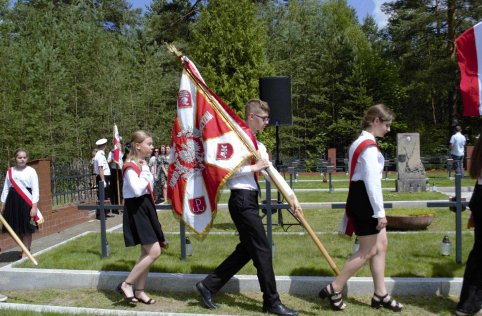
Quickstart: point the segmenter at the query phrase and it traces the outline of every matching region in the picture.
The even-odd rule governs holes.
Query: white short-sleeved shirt
[[[15,167],[12,168],[12,176],[15,181],[20,184],[24,187],[32,189],[32,203],[38,203],[39,199],[39,185],[38,176],[34,168],[30,167],[31,166],[27,166],[22,169],[18,169]],[[12,186],[7,173],[5,180],[3,189],[1,197],[1,202],[5,204],[9,190]]]
[[[107,162],[107,160],[105,156],[105,152],[102,150],[98,150],[94,158],[94,173],[98,175],[99,175],[99,168],[102,168],[104,171],[104,175],[110,175],[110,171],[109,166]]]
[[[383,202],[383,196],[381,184],[381,181],[384,164],[385,159],[379,150],[376,146],[369,146],[361,153],[356,164],[355,170],[351,181],[363,181],[366,187],[367,193],[374,212],[373,218],[381,218],[385,217],[385,212]],[[349,164],[351,167],[351,160],[356,149],[361,142],[367,139],[375,140],[374,135],[366,131],[362,131],[362,132],[358,139],[350,146],[349,153]]]
[[[451,154],[457,156],[463,156],[464,154],[464,147],[466,143],[466,138],[459,132],[458,132],[451,136],[450,142],[453,146],[451,149]]]

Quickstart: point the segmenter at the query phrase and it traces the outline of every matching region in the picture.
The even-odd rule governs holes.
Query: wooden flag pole
[[[116,161],[116,171],[115,169],[116,174],[116,178],[117,192],[117,201],[115,201],[118,205],[121,204],[120,196],[120,192],[119,177],[120,177],[119,173],[120,167],[119,169],[119,165]]]
[[[250,152],[252,153],[256,160],[261,159],[260,154],[254,147],[250,138],[215,99],[210,96],[210,92],[206,89],[205,84],[199,81],[196,76],[191,73],[190,70],[184,67],[185,70],[196,84],[210,100],[215,111],[224,118],[226,122],[243,142]],[[271,178],[290,206],[290,207],[294,212],[299,205],[299,203],[293,191],[276,169],[272,166],[266,169],[266,170]],[[294,214],[290,212],[292,215],[300,221],[311,237],[320,251],[323,255],[336,275],[339,275],[339,270],[336,264],[328,253],[316,234],[306,220],[301,212],[297,212]],[[184,56],[172,45],[168,45],[168,49],[179,57]]]
[[[290,213],[293,216],[301,223],[312,239],[317,247],[323,255],[332,269],[338,276],[340,272],[336,264],[329,254],[324,246],[321,242],[318,237],[304,217],[303,213],[299,212],[293,213],[291,210],[295,210],[299,203],[294,193],[284,179],[274,167],[270,166],[267,170],[268,174],[275,184],[290,206]]]
[[[8,223],[0,213],[0,221],[14,240],[20,247],[22,250],[32,262],[33,264],[37,266],[39,264],[38,263],[34,257],[32,256],[30,252],[19,238]]]

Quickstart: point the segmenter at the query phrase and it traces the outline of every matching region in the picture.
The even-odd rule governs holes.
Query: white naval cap
[[[98,146],[103,145],[107,143],[107,139],[106,138],[102,138],[102,139],[97,140],[95,144]]]

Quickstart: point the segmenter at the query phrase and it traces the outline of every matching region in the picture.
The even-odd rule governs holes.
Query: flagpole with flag
[[[119,173],[120,167],[119,169],[120,164],[121,145],[120,138],[117,126],[118,125],[114,124],[113,129],[113,143],[114,147],[113,154],[113,161],[115,162],[116,166],[116,177],[117,199],[118,199],[116,202],[121,205],[120,196]]]
[[[464,108],[464,116],[482,116],[482,21],[481,21],[456,38],[456,43],[458,62],[461,74],[460,87],[461,95]]]
[[[167,48],[179,57],[184,68],[178,99],[178,113],[173,130],[174,159],[169,167],[168,178],[168,195],[174,210],[185,224],[191,228],[201,237],[211,225],[215,215],[219,190],[232,173],[248,159],[254,158],[257,160],[261,158],[257,149],[256,140],[244,121],[230,108],[207,86],[194,65],[172,45]],[[293,191],[275,168],[271,166],[266,170],[271,179],[288,203],[291,209],[290,213],[301,222],[335,273],[339,275],[339,269],[301,212],[296,211],[299,207],[299,203]],[[196,142],[203,138],[203,135],[207,135],[204,142],[207,146],[212,145],[213,149],[204,151],[207,158],[206,164],[199,163],[203,158],[197,156],[200,145],[196,147]],[[208,179],[198,176],[210,167],[217,164],[219,168],[212,170],[218,177],[216,185],[205,184],[216,177],[210,175]],[[196,213],[210,214],[201,220],[204,224],[202,233],[194,221]],[[197,178],[204,182],[204,187],[196,190],[196,186],[192,179]],[[196,149],[196,162],[186,149],[191,147]],[[208,122],[218,122],[210,125],[221,129],[215,133],[207,127]],[[230,164],[219,163],[229,154]],[[198,168],[197,173],[188,170],[193,166]],[[188,180],[184,182],[179,181],[183,178]],[[191,121],[194,116],[198,121]],[[232,153],[236,149],[236,156]]]

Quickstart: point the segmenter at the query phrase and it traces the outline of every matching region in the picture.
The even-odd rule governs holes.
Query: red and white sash
[[[378,146],[376,142],[370,139],[366,139],[359,144],[355,150],[353,154],[350,167],[350,172],[349,177],[350,185],[355,170],[358,159],[360,155],[367,147],[372,146]],[[353,222],[352,222],[345,210],[345,213],[340,224],[338,231],[351,237],[355,231]]]
[[[7,174],[8,172],[8,178],[10,182],[15,190],[26,203],[30,206],[32,206],[33,202],[32,201],[32,195],[24,185],[20,182],[18,183],[14,180],[13,175],[12,168],[9,168]],[[34,217],[34,221],[39,224],[42,224],[44,220],[42,214],[41,214],[39,209],[37,207],[37,213]]]
[[[135,163],[131,161],[130,162],[126,162],[123,166],[123,174],[125,178],[126,172],[126,171],[128,168],[132,168],[137,174],[140,178],[141,170],[141,168]],[[155,205],[155,202],[153,190],[151,185],[148,181],[147,188],[150,193],[152,201]]]

